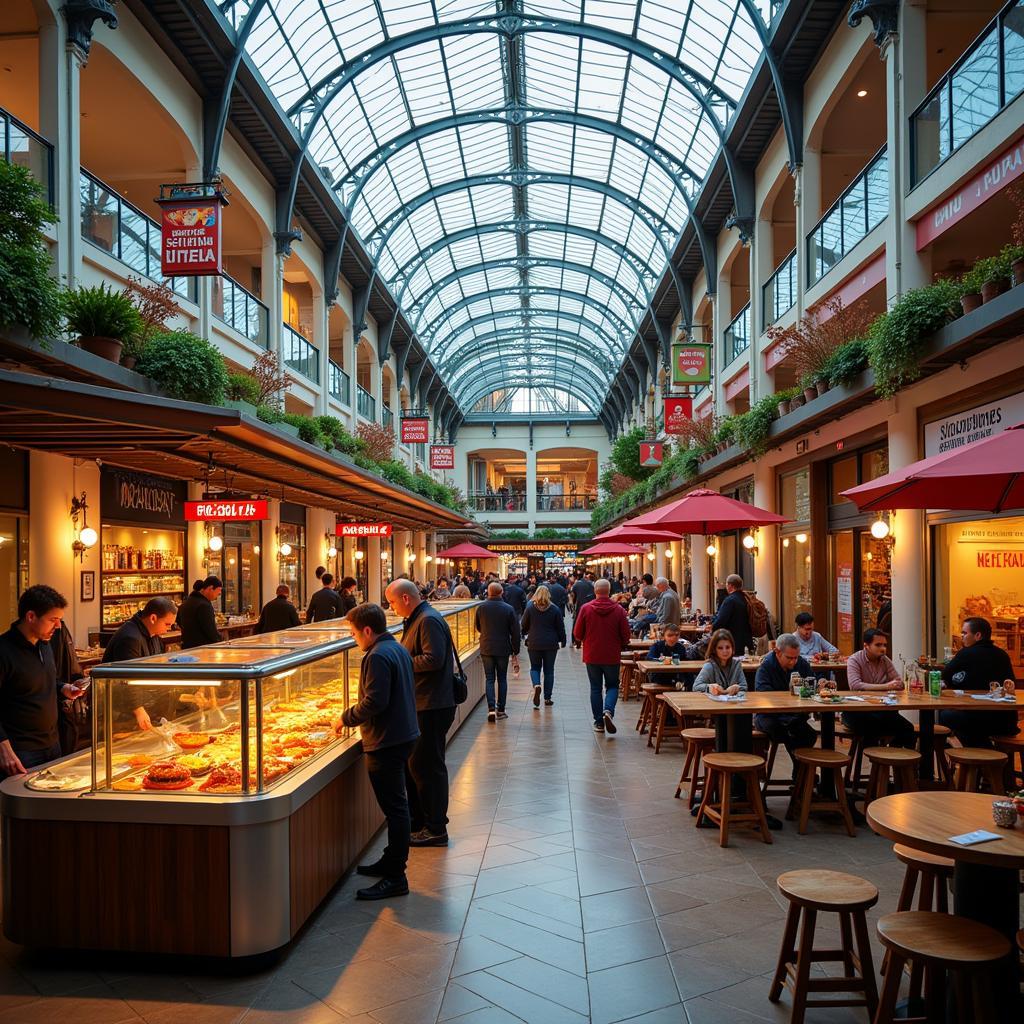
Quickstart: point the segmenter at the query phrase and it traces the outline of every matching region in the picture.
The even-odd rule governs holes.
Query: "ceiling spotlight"
[[[856,94],[858,98],[862,98],[866,97],[868,93],[866,89],[859,89]]]

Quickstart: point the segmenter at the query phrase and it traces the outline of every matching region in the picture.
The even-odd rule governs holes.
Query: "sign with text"
[[[663,446],[662,442],[650,441],[641,441],[639,445],[639,461],[641,466],[646,467],[660,467],[663,462]]]
[[[453,470],[455,467],[455,446],[451,445],[432,445],[430,448],[430,469]]]
[[[393,528],[391,523],[337,523],[335,532],[337,537],[391,537]]]
[[[924,456],[928,457],[953,451],[973,442],[1000,433],[1009,427],[1024,421],[1024,392],[989,402],[926,424],[924,428]]]
[[[692,397],[666,397],[664,401],[664,429],[667,434],[682,434],[686,429],[686,424],[692,420],[693,402]]]
[[[848,634],[853,632],[853,589],[852,585],[853,573],[853,563],[843,562],[838,565],[837,580],[837,602],[836,606],[839,632]]]
[[[183,510],[187,495],[187,484],[183,481],[177,481],[124,470],[109,469],[103,466],[100,486],[101,512],[104,522],[109,520],[145,525],[154,524],[183,525],[185,521]]]
[[[189,276],[215,276],[221,273],[221,256],[222,200],[220,195],[206,186],[167,186],[167,198],[162,196],[158,201],[161,208],[161,272],[166,277]]]
[[[710,384],[711,372],[711,345],[703,343],[677,342],[672,345],[672,383],[678,385]]]
[[[403,444],[424,443],[429,442],[429,419],[425,417],[401,417],[400,438]]]
[[[189,522],[245,522],[264,521],[269,518],[268,501],[264,499],[225,500],[211,499],[210,500],[190,501],[185,502],[185,519]]]

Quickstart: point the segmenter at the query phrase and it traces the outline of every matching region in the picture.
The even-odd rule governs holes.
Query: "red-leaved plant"
[[[372,460],[379,463],[387,462],[393,459],[396,437],[393,429],[376,423],[359,423],[357,430],[357,435],[365,444],[365,453]]]

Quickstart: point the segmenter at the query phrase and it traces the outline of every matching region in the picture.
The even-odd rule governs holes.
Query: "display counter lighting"
[[[180,687],[185,685],[182,679],[167,679],[155,678],[153,679],[138,679],[125,681],[130,686],[157,686]],[[221,680],[204,680],[200,682],[186,684],[206,687],[221,687]]]

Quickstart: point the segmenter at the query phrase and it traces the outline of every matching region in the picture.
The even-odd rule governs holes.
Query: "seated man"
[[[848,681],[851,692],[900,692],[904,687],[900,673],[886,655],[887,637],[881,630],[872,628],[865,631],[862,637],[863,649],[851,655],[847,663]],[[882,737],[891,737],[891,745],[912,748],[916,745],[913,724],[896,711],[844,713],[842,717],[843,724],[852,732],[865,738],[865,745],[877,745]]]
[[[838,653],[838,649],[822,637],[822,635],[814,630],[814,616],[808,612],[802,612],[796,616],[796,635],[800,644],[800,654],[804,659],[809,661],[814,655],[821,654],[829,655]]]
[[[698,647],[681,640],[679,627],[671,624],[665,627],[663,638],[654,642],[647,655],[648,660],[656,661],[665,656],[676,657],[682,661],[701,660],[702,654]],[[694,673],[684,673],[658,674],[656,678],[657,682],[676,686],[677,690],[691,690],[694,679]]]
[[[964,620],[961,634],[963,646],[943,669],[943,681],[945,686],[958,689],[987,691],[991,681],[1014,680],[1013,668],[1008,653],[991,640],[992,625],[983,617],[972,617]],[[992,747],[991,736],[1013,736],[1019,732],[1016,710],[983,712],[948,710],[939,712],[938,721],[952,730],[963,745],[971,747]]]
[[[796,671],[802,678],[811,676],[811,666],[799,655],[799,640],[794,634],[784,633],[777,638],[775,650],[763,658],[755,676],[755,691],[790,692],[790,675]],[[793,776],[796,772],[795,751],[800,748],[815,746],[817,735],[811,727],[806,714],[777,713],[773,714],[755,714],[753,720],[754,727],[767,734],[771,739],[784,745],[793,761]]]

